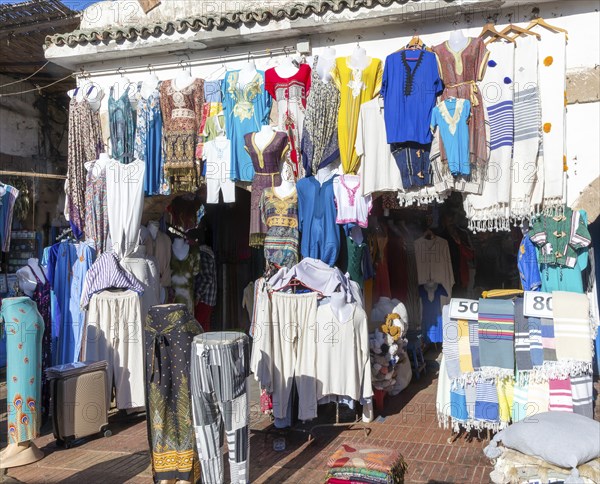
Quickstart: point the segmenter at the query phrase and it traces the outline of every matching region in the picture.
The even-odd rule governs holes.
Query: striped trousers
[[[193,421],[202,475],[202,482],[206,484],[221,484],[224,480],[223,457],[220,449],[223,443],[223,432],[226,435],[229,455],[230,479],[232,484],[245,484],[249,482],[249,403],[247,391],[247,378],[249,374],[249,340],[245,334],[237,332],[210,332],[195,336],[192,344],[191,379]]]

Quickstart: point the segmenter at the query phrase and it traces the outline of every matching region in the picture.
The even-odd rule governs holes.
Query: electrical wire
[[[0,89],[5,87],[23,82],[33,77],[42,70],[48,65],[50,61],[46,61],[46,63],[41,67],[29,76],[25,78],[11,82],[6,84],[0,85]]]
[[[40,91],[66,80],[70,78],[74,78],[76,74],[70,74],[66,76],[51,83],[41,86],[27,90],[18,92],[3,94],[0,93],[0,98],[5,97],[11,96],[20,95],[32,92]]]

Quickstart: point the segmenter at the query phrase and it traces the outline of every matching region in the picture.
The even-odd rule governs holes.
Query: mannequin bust
[[[24,266],[16,271],[19,287],[27,296],[32,297],[37,286],[37,281],[36,276],[41,281],[46,281],[46,276],[37,258],[30,258],[27,262],[28,265]]]
[[[299,71],[299,67],[293,64],[294,59],[290,56],[285,56],[282,60],[277,67],[274,68],[276,73],[283,78],[288,78],[292,77]]]
[[[455,30],[450,33],[448,43],[450,47],[453,51],[458,52],[464,49],[468,42],[468,38],[464,36],[463,30]]]
[[[429,301],[432,302],[434,299],[435,291],[436,291],[438,287],[438,283],[430,279],[423,285],[424,288],[427,292]]]
[[[331,178],[337,173],[338,169],[338,165],[335,163],[331,163],[321,168],[316,172],[315,178],[322,184]]]
[[[241,88],[243,87],[253,80],[257,73],[256,66],[254,60],[250,59],[247,64],[244,65],[239,71],[238,82]]]
[[[173,80],[172,83],[176,90],[182,90],[186,88],[192,84],[195,80],[195,78],[191,76],[190,70],[182,69]]]
[[[153,240],[156,240],[158,234],[159,228],[159,222],[153,220],[148,222],[147,227],[148,231],[150,235]]]
[[[261,151],[272,141],[276,134],[275,130],[271,126],[267,125],[263,125],[260,131],[256,132],[254,136],[254,140],[256,145]]]
[[[281,173],[281,184],[278,186],[273,188],[274,193],[280,198],[284,198],[292,194],[296,188],[293,175],[293,171],[288,162],[284,162]]]
[[[352,69],[364,70],[370,63],[371,59],[367,55],[365,49],[357,45],[352,54],[350,58],[349,64]]]
[[[90,81],[81,83],[83,84],[67,92],[70,98],[78,102],[86,99],[93,111],[99,111],[104,94],[103,89],[97,84]]]
[[[173,254],[179,261],[186,259],[188,255],[190,250],[190,246],[184,239],[180,238],[176,238],[173,242],[172,247]]]
[[[320,77],[323,82],[329,82],[331,79],[331,72],[334,66],[336,57],[336,51],[331,47],[326,47],[323,52],[318,58],[317,66],[316,67],[318,76]]]
[[[157,75],[152,71],[143,79],[140,90],[140,93],[143,98],[146,99],[156,90],[160,81]]]
[[[362,243],[364,239],[362,231],[360,227],[358,226],[354,226],[351,230],[350,234],[350,238],[358,245],[362,244]]]
[[[3,469],[22,466],[30,464],[40,460],[44,457],[44,452],[39,449],[32,441],[25,441],[17,444],[13,443],[10,444],[0,452],[0,469]]]
[[[346,301],[346,297],[344,293],[340,292],[336,292],[331,295],[330,300],[331,309],[333,313],[336,318],[338,323],[344,323],[348,321],[352,316],[355,308],[353,303],[349,303]]]
[[[120,76],[113,85],[113,91],[112,95],[114,99],[119,99],[126,91],[128,96],[130,101],[134,102],[138,101],[135,99],[136,93],[135,83],[134,85],[126,76]]]

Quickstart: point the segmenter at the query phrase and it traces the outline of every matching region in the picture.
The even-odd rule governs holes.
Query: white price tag
[[[547,318],[553,318],[552,301],[552,293],[529,291],[524,292],[524,315],[528,317]]]
[[[467,299],[453,298],[450,302],[450,316],[452,319],[473,320],[478,320],[478,311],[479,301]]]

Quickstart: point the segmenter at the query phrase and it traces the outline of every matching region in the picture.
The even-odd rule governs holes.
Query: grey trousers
[[[232,484],[245,484],[249,482],[249,403],[247,389],[249,370],[249,339],[245,334],[237,332],[211,332],[197,335],[192,342],[191,375],[191,382],[193,421],[202,475],[202,482],[206,484],[221,484],[224,480],[223,457],[220,449],[223,443],[223,434],[226,435],[229,455],[230,477]]]

